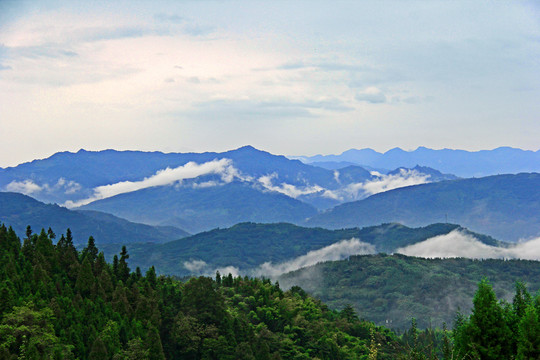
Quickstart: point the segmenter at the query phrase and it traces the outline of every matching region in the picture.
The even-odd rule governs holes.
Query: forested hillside
[[[184,283],[167,276],[157,277],[153,266],[143,275],[138,267],[133,273],[128,266],[129,255],[124,247],[111,265],[107,263],[91,237],[81,253],[74,248],[70,229],[55,244],[56,236],[52,230],[33,235],[29,230],[22,244],[13,229],[0,225],[0,359],[231,359],[453,359],[457,358],[487,359],[537,359],[540,354],[540,324],[538,316],[540,309],[540,296],[532,297],[522,283],[518,283],[512,303],[499,303],[491,286],[485,279],[481,281],[473,302],[471,316],[458,315],[453,334],[445,328],[419,331],[413,317],[411,328],[399,336],[385,328],[359,318],[354,309],[347,304],[340,311],[332,310],[296,285],[286,292],[269,280],[216,275],[215,280],[208,277],[195,277]]]
[[[540,262],[523,260],[498,260],[494,259],[476,260],[459,258],[449,259],[428,259],[412,257],[397,254],[393,255],[378,254],[374,255],[353,256],[347,260],[322,263],[283,275],[278,279],[284,287],[296,285],[322,300],[332,308],[340,308],[350,303],[358,312],[360,316],[380,324],[386,324],[390,327],[404,329],[408,328],[412,317],[417,319],[419,327],[426,328],[431,326],[440,328],[444,322],[451,325],[458,310],[466,314],[470,312],[474,293],[479,281],[486,277],[494,284],[495,291],[500,298],[511,301],[514,291],[515,281],[524,281],[532,291],[540,290]]]
[[[340,312],[331,310],[298,288],[285,291],[271,281],[218,275],[215,280],[204,277],[194,278],[184,283],[165,276],[157,277],[153,267],[144,274],[137,268],[133,273],[128,266],[129,253],[124,249],[112,264],[107,264],[91,238],[81,252],[76,251],[69,231],[54,244],[55,233],[28,234],[22,245],[14,231],[2,225],[0,231],[0,359],[294,359],[361,359],[377,351],[380,359],[394,359],[401,347],[399,338],[390,331],[358,319],[350,307]]]
[[[185,266],[185,262],[200,261],[206,264],[205,268],[213,273],[217,269],[233,265],[239,272],[251,274],[266,261],[275,264],[291,261],[310,252],[322,249],[343,240],[357,239],[361,242],[372,246],[370,251],[348,253],[352,255],[361,253],[392,252],[398,248],[414,244],[439,235],[447,234],[456,229],[472,235],[485,244],[497,246],[501,243],[487,236],[473,233],[454,224],[434,224],[420,228],[411,228],[398,224],[384,224],[360,229],[356,228],[335,230],[330,230],[319,228],[307,228],[285,223],[271,224],[241,223],[225,229],[216,229],[162,244],[136,243],[126,245],[131,255],[130,261],[133,265],[146,269],[154,265],[159,273],[182,276],[199,274],[199,272],[191,270]],[[121,248],[121,244],[107,244],[102,247],[108,259]],[[316,261],[326,260],[320,257]]]

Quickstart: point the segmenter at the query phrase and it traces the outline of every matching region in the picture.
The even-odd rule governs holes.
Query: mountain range
[[[413,167],[417,165],[431,167],[443,172],[454,174],[461,177],[478,177],[500,174],[528,172],[540,172],[540,151],[530,151],[507,147],[500,147],[492,150],[472,151],[446,149],[436,150],[423,147],[419,147],[413,151],[406,151],[399,148],[395,148],[383,153],[370,149],[350,149],[338,155],[295,156],[290,158],[299,159],[304,162],[329,168],[339,169],[340,165],[358,165],[372,168],[385,169],[393,169],[397,167]]]
[[[540,211],[538,174],[501,175],[482,178],[459,179],[454,175],[423,164],[438,154],[438,165],[451,165],[461,161],[464,169],[487,157],[486,163],[504,169],[508,156],[515,155],[516,166],[535,156],[535,152],[504,148],[477,153],[449,150],[417,149],[414,154],[424,154],[416,164],[410,159],[411,153],[397,150],[385,153],[383,157],[392,155],[394,170],[382,172],[376,160],[381,156],[372,150],[360,150],[364,160],[370,160],[373,167],[366,168],[348,164],[338,169],[330,169],[307,164],[246,146],[222,153],[170,153],[108,150],[96,152],[82,150],[76,153],[65,152],[10,168],[0,169],[0,190],[27,194],[43,202],[60,204],[69,208],[106,212],[133,222],[140,222],[155,226],[172,226],[193,233],[229,226],[242,222],[283,222],[332,228],[359,227],[395,222],[414,227],[449,221],[506,241],[513,241],[538,236]],[[346,153],[349,160],[359,151],[351,151]],[[536,162],[531,160],[528,166],[535,169]]]

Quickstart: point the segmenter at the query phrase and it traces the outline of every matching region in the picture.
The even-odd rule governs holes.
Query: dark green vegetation
[[[124,248],[112,265],[106,263],[103,254],[99,253],[91,237],[82,252],[76,252],[69,230],[54,246],[55,233],[42,231],[39,235],[28,233],[22,244],[13,230],[2,225],[0,229],[0,359],[261,359],[363,359],[378,352],[378,359],[396,359],[399,352],[406,351],[399,338],[390,331],[359,319],[349,306],[339,312],[332,310],[297,287],[285,292],[268,280],[216,276],[216,281],[206,277],[194,278],[185,283],[163,276],[157,277],[153,267],[143,275],[139,269],[131,273],[127,263],[129,255]]]
[[[94,235],[100,244],[109,243],[156,242],[166,242],[189,235],[185,231],[169,226],[152,226],[130,222],[112,215],[95,211],[72,211],[57,205],[42,203],[30,197],[16,193],[0,192],[0,221],[12,226],[17,233],[23,233],[28,225],[35,229],[47,228],[64,229],[69,227],[73,230],[77,237],[74,242],[84,244],[90,235]]]
[[[245,273],[268,261],[275,264],[290,260],[314,250],[320,249],[342,240],[356,238],[375,246],[375,251],[390,252],[398,248],[416,243],[438,235],[446,234],[456,229],[468,232],[457,225],[449,224],[435,224],[421,228],[410,228],[397,224],[387,224],[359,229],[328,230],[320,228],[305,228],[286,223],[270,224],[240,223],[230,228],[213,230],[163,244],[128,244],[127,247],[131,255],[131,264],[146,269],[155,264],[158,273],[184,276],[192,274],[183,264],[191,260],[202,260],[208,264],[211,270],[222,267],[234,266]],[[101,246],[109,258],[121,248],[122,244],[109,244]],[[499,244],[496,240],[486,236],[474,234],[482,242],[495,246]]]
[[[535,297],[530,295],[523,283],[516,283],[516,291],[511,303],[503,301],[498,302],[496,295],[488,281],[483,279],[478,286],[478,290],[474,296],[472,313],[468,318],[458,314],[455,324],[454,334],[454,353],[457,358],[474,359],[505,360],[510,359],[531,360],[540,359],[540,293]]]
[[[54,244],[56,236],[51,230],[34,235],[29,229],[22,244],[14,231],[0,225],[0,359],[218,359],[407,359],[537,359],[540,354],[540,296],[532,297],[522,283],[517,283],[512,303],[499,303],[489,283],[482,279],[474,298],[472,312],[469,317],[457,315],[453,335],[445,329],[419,331],[413,317],[411,328],[399,336],[385,328],[359,318],[354,308],[347,304],[340,311],[332,310],[296,285],[286,292],[269,280],[216,275],[216,279],[200,277],[181,282],[170,277],[157,276],[153,266],[143,275],[139,267],[132,273],[128,265],[129,254],[124,247],[109,265],[91,237],[82,252],[75,251],[70,230]]]
[[[218,227],[227,227],[243,221],[264,222],[301,222],[317,213],[316,209],[310,205],[277,192],[262,192],[247,184],[239,182],[235,182],[224,185],[202,188],[165,186],[149,188],[112,197],[94,202],[81,208],[109,212],[130,220],[135,221],[155,224],[176,226],[193,233],[209,230]]]
[[[516,241],[520,239],[540,236],[540,174],[536,173],[493,176],[475,179],[466,179],[425,184],[396,189],[374,195],[366,199],[337,206],[332,210],[314,217],[307,222],[308,226],[319,226],[327,228],[359,227],[388,222],[398,222],[415,227],[443,221],[447,216],[449,222],[458,223],[474,231],[481,232],[505,241]]]
[[[323,263],[280,276],[279,280],[283,287],[298,285],[333,308],[341,308],[347,304],[353,305],[360,315],[379,324],[386,324],[390,327],[404,329],[408,327],[413,316],[417,319],[419,327],[442,327],[443,322],[450,324],[458,310],[468,314],[476,286],[483,277],[489,278],[495,286],[495,290],[499,297],[509,300],[512,296],[515,280],[523,280],[534,291],[540,289],[540,263],[536,261],[514,260],[474,260],[458,258],[454,259],[428,259],[394,255],[377,255],[353,256],[348,260]]]

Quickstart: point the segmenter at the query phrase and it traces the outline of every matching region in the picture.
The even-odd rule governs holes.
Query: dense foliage
[[[350,303],[358,312],[360,316],[379,324],[402,329],[409,327],[411,318],[416,317],[420,328],[436,327],[441,328],[444,322],[450,324],[458,310],[467,313],[471,310],[471,304],[478,282],[487,277],[494,283],[497,296],[511,301],[513,295],[515,280],[525,281],[533,292],[540,289],[540,263],[536,261],[518,260],[476,260],[459,258],[449,259],[430,259],[410,257],[398,254],[392,255],[379,254],[377,255],[353,256],[347,260],[322,263],[287,274],[278,279],[284,287],[298,285],[311,294],[319,298],[332,308],[340,308]]]
[[[511,303],[504,301],[498,302],[494,291],[490,283],[485,279],[480,282],[473,301],[473,310],[469,317],[458,315],[454,329],[455,355],[459,358],[486,360],[505,360],[510,359],[529,360],[540,359],[540,293],[536,297],[532,297],[523,283],[517,282],[515,295]]]
[[[75,251],[70,230],[54,244],[55,233],[51,230],[34,235],[29,227],[22,244],[14,231],[2,225],[0,231],[0,359],[7,359],[281,359],[364,359],[378,355],[379,359],[396,358],[401,345],[396,335],[369,322],[360,321],[351,307],[346,307],[341,311],[333,311],[297,287],[285,292],[278,285],[266,280],[217,275],[215,280],[207,277],[193,278],[184,283],[169,277],[157,276],[153,266],[143,275],[138,268],[133,273],[128,266],[129,255],[125,247],[111,264],[106,263],[103,253],[99,253],[93,238],[89,238],[87,246],[80,252]]]

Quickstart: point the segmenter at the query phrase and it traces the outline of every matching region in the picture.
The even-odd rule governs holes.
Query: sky
[[[351,148],[371,148],[382,152],[398,146],[408,151],[420,147],[478,150],[509,146],[538,151],[540,144],[540,1],[251,1],[50,1],[0,0],[0,167],[12,166],[61,151],[123,149],[174,152],[226,151],[248,144],[275,154],[294,155],[338,154]]]

